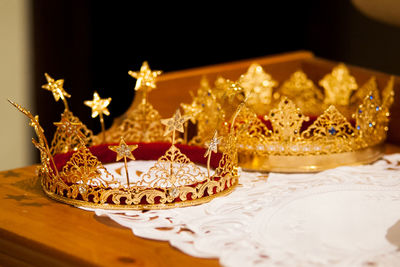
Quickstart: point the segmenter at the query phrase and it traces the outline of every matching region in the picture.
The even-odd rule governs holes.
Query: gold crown
[[[277,82],[257,64],[252,64],[246,73],[240,76],[236,83],[219,77],[212,89],[204,78],[200,87],[191,104],[182,105],[186,113],[194,115],[192,120],[197,123],[197,136],[193,140],[200,144],[204,143],[211,134],[210,128],[218,128],[220,132],[232,127],[237,131],[237,143],[239,165],[246,169],[264,171],[293,172],[313,172],[343,165],[361,164],[373,162],[382,155],[382,146],[388,130],[389,110],[393,100],[394,77],[391,77],[384,89],[379,92],[375,77],[371,77],[364,85],[359,88],[355,79],[344,64],[339,64],[318,83],[322,90],[300,70],[296,71],[279,87]],[[245,99],[246,104],[236,116],[235,124],[231,125],[225,121],[225,116],[230,113],[236,102]],[[210,120],[210,113],[217,117]],[[216,114],[215,109],[222,109]]]
[[[69,109],[66,98],[72,97],[63,89],[63,80],[55,80],[45,73],[47,84],[42,87],[52,92],[56,101],[62,99],[65,108],[60,121],[55,123],[57,128],[50,147],[39,123],[39,118],[14,102],[9,102],[30,119],[30,124],[35,130],[38,140],[32,139],[33,144],[40,151],[41,165],[39,173],[43,190],[50,198],[73,205],[94,208],[117,209],[161,209],[194,205],[210,201],[212,198],[229,193],[238,184],[238,175],[236,145],[236,132],[233,128],[219,137],[216,130],[208,143],[207,149],[183,144],[185,137],[176,136],[177,132],[184,133],[190,118],[187,114],[182,116],[178,108],[172,118],[163,119],[147,100],[147,94],[156,87],[155,81],[161,71],[152,71],[145,61],[139,72],[128,72],[131,76],[137,79],[135,90],[142,93],[141,102],[122,119],[117,121],[110,129],[105,130],[103,115],[110,115],[107,108],[112,98],[101,99],[96,91],[92,100],[83,102],[92,109],[92,118],[99,117],[102,128],[100,135],[94,135]],[[141,160],[154,160],[155,164],[145,171],[136,169],[136,172],[129,171],[128,165],[135,162],[135,158]],[[111,163],[123,159],[124,163]],[[217,150],[220,143],[221,149]]]

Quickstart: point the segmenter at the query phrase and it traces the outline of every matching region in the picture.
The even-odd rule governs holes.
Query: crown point
[[[318,83],[325,89],[325,95],[324,104],[335,104],[345,106],[349,105],[351,93],[358,88],[358,86],[354,77],[350,75],[348,68],[342,63],[333,68],[330,74],[325,75],[323,79]]]

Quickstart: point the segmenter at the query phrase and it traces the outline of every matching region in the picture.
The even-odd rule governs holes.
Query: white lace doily
[[[131,229],[135,235],[158,240],[169,241],[171,245],[192,256],[208,258],[218,258],[223,266],[400,266],[400,154],[392,154],[371,165],[352,167],[341,167],[314,174],[282,174],[270,173],[268,177],[264,174],[243,172],[239,180],[240,184],[229,196],[214,199],[209,203],[192,207],[152,211],[115,211],[95,210],[96,215],[107,216],[116,222]]]

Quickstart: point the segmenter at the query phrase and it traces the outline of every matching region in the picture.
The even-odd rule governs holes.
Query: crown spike
[[[238,80],[238,84],[244,89],[246,96],[250,96],[247,104],[253,107],[258,111],[262,105],[267,105],[271,104],[273,88],[278,86],[278,82],[272,79],[271,75],[265,72],[261,65],[255,63],[251,64],[246,73],[241,75]]]
[[[333,68],[331,73],[324,76],[324,78],[318,84],[323,87],[325,91],[325,95],[324,104],[334,104],[345,106],[349,105],[351,92],[359,88],[354,77],[350,75],[348,68],[342,63]]]

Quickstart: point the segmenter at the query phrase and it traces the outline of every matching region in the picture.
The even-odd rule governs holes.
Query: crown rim
[[[47,189],[43,178],[41,185],[43,190],[46,195],[52,199],[62,203],[82,208],[104,209],[111,210],[158,210],[185,207],[193,206],[203,204],[209,202],[217,197],[224,196],[230,194],[235,188],[238,184],[238,176],[232,176],[233,181],[231,186],[217,193],[196,199],[177,202],[168,203],[162,204],[134,204],[130,205],[126,204],[100,204],[86,201],[82,200],[73,199],[66,197],[61,196]]]
[[[366,164],[374,162],[384,155],[384,144],[380,144],[355,151],[318,155],[301,155],[297,156],[283,155],[271,155],[265,156],[238,152],[238,159],[243,170],[254,171],[264,171],[286,173],[309,173],[321,171],[342,166],[346,166]]]

